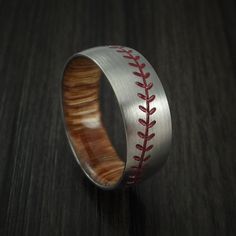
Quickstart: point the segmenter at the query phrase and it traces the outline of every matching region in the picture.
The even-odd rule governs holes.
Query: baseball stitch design
[[[139,105],[138,107],[141,111],[145,113],[146,115],[145,119],[139,118],[138,121],[140,125],[140,130],[136,133],[142,141],[142,144],[136,144],[135,148],[140,151],[140,155],[136,156],[133,156],[133,159],[139,163],[135,166],[130,167],[134,170],[134,173],[127,178],[129,178],[126,184],[133,184],[139,181],[141,176],[142,170],[144,163],[152,156],[148,153],[153,147],[153,145],[149,145],[149,141],[155,136],[155,133],[149,133],[150,128],[151,128],[156,124],[156,120],[151,120],[151,116],[156,112],[156,107],[151,108],[151,104],[154,100],[156,96],[155,95],[151,95],[149,91],[153,86],[153,82],[148,82],[148,78],[152,75],[148,72],[145,72],[144,69],[146,66],[146,64],[140,62],[140,56],[132,54],[132,50],[125,48],[121,46],[109,46],[117,50],[115,51],[124,55],[122,56],[130,61],[128,65],[137,70],[132,73],[138,78],[142,80],[134,83],[139,87],[143,89],[143,93],[137,93],[137,95],[140,99],[145,101],[145,106]],[[144,132],[141,128],[144,128]]]

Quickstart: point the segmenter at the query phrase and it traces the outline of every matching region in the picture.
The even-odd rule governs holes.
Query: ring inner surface
[[[62,101],[66,128],[71,144],[78,159],[82,167],[93,180],[101,185],[115,185],[121,177],[124,169],[124,161],[120,159],[108,136],[107,132],[102,121],[102,115],[100,109],[100,98],[99,94],[100,80],[102,72],[98,66],[91,60],[85,57],[75,57],[67,65],[64,74],[62,89]]]

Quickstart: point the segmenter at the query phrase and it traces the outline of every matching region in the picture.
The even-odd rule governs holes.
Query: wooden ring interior
[[[99,95],[100,80],[102,73],[101,69],[91,60],[85,57],[80,56],[72,59],[67,65],[65,69],[62,85],[62,95],[64,116],[67,133],[77,158],[79,159],[80,164],[84,170],[93,180],[101,185],[113,185],[117,183],[121,177],[124,169],[124,162],[119,157],[109,138],[101,118]]]

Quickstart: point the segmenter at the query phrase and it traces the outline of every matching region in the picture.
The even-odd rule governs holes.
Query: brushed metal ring
[[[131,186],[145,179],[155,173],[164,163],[166,159],[171,145],[172,133],[171,117],[168,102],[162,85],[155,71],[148,61],[137,51],[128,47],[120,46],[102,46],[89,49],[75,54],[67,60],[61,82],[60,91],[62,116],[67,137],[72,150],[77,161],[88,178],[99,187],[103,189],[112,189],[120,187]],[[102,114],[99,108],[99,82],[102,72],[109,82],[118,101],[124,125],[127,149],[125,162],[120,158],[111,143],[101,119]]]

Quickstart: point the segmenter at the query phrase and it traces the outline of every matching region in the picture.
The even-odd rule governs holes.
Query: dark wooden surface
[[[185,0],[175,1],[170,0],[160,1],[90,1],[86,0],[62,1],[18,1],[0,0],[0,235],[72,235],[107,236],[146,235],[150,236],[175,235],[187,236],[194,235],[236,235],[236,199],[235,106],[236,102],[235,65],[236,54],[235,7],[234,1],[208,1],[204,0],[194,1]],[[60,77],[65,60],[75,52],[94,46],[107,44],[120,44],[130,46],[142,52],[156,69],[166,90],[170,103],[173,121],[173,147],[167,163],[161,171],[149,180],[131,189],[107,192],[98,189],[87,181],[73,157],[64,133],[60,112],[58,92]]]

